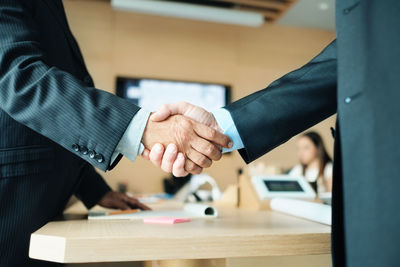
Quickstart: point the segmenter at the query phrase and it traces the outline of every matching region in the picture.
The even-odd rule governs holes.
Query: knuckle
[[[192,165],[188,167],[187,171],[191,173],[194,173],[196,168],[196,167]]]
[[[178,128],[174,135],[175,140],[178,142],[178,149],[181,144],[184,144],[188,142],[189,137],[185,132],[183,129],[180,129]]]
[[[163,162],[163,164],[169,164],[173,163],[176,157],[176,151],[175,153],[176,149],[175,151],[169,151],[165,152],[162,160]]]
[[[218,149],[215,155],[214,154],[214,159],[218,161],[219,160],[220,160],[222,156],[222,152],[219,150]]]
[[[211,167],[212,163],[212,161],[207,159],[204,165],[203,166],[204,168],[208,168]]]
[[[199,167],[197,168],[196,168],[191,172],[194,174],[200,174],[202,172],[203,168]]]
[[[208,134],[209,138],[214,140],[217,136],[217,134],[216,130],[215,130],[211,128],[208,129]]]
[[[190,120],[188,118],[184,117],[183,116],[182,123],[185,128],[192,128],[192,124]]]
[[[168,112],[169,108],[167,104],[162,104],[158,111],[154,112],[157,114],[158,113],[163,113]]]
[[[205,167],[208,165],[209,161],[205,156],[201,156],[198,161],[199,165]]]
[[[188,130],[192,128],[191,122],[185,117],[180,117],[177,122],[177,125],[178,129],[179,129],[184,133],[188,131]]]
[[[186,171],[191,172],[195,169],[195,166],[192,162],[188,161],[190,162],[186,162],[185,167]]]
[[[181,101],[177,103],[179,105],[183,107],[185,107],[190,103],[183,101]]]
[[[194,163],[192,161],[188,161],[186,165],[185,169],[188,173],[195,174],[199,174],[201,173],[203,168],[202,168],[198,166]]]
[[[180,135],[180,142],[183,144],[185,144],[189,142],[190,140],[189,136],[187,134],[183,133]]]
[[[207,155],[211,157],[215,157],[218,152],[214,145],[211,144],[207,144],[205,148],[205,151],[206,155]]]

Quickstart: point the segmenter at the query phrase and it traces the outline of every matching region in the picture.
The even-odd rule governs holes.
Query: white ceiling
[[[298,0],[283,16],[282,18],[278,20],[277,24],[284,25],[303,27],[315,28],[322,29],[335,30],[335,0]]]

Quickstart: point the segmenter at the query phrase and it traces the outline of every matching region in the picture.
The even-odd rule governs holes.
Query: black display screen
[[[184,101],[201,107],[209,111],[213,111],[225,106],[230,103],[230,86],[221,84],[185,81],[180,81],[146,78],[135,78],[117,77],[116,87],[116,95],[131,101],[135,104],[149,111],[156,111],[164,104]]]
[[[267,181],[263,181],[270,192],[305,192],[297,181],[277,180],[265,180]]]

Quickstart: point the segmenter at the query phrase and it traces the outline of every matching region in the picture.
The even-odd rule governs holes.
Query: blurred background
[[[265,87],[277,78],[305,64],[335,38],[334,0],[192,0],[188,1],[80,0],[63,0],[70,26],[80,46],[89,70],[94,80],[96,87],[126,97],[129,84],[137,85],[144,81],[162,81],[187,82],[186,85],[213,85],[222,87],[223,95],[211,104],[216,105],[232,102]],[[150,163],[140,158],[133,163],[124,158],[113,171],[103,174],[109,184],[116,190],[122,184],[132,193],[163,192],[163,180],[167,175]],[[277,173],[286,172],[299,163],[297,136],[291,140],[251,164],[256,166],[261,165]],[[237,151],[226,155],[205,172],[215,178],[222,192],[228,185],[236,182],[237,170],[246,166]],[[332,156],[333,144],[330,128],[334,126],[334,115],[311,129],[322,135],[328,154]],[[133,91],[129,97],[138,98],[138,94]]]

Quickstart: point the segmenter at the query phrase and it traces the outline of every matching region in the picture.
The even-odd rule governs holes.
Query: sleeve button
[[[95,157],[95,159],[98,161],[96,162],[102,163],[104,160],[104,158],[102,154],[97,154]]]
[[[81,152],[83,155],[87,155],[88,153],[88,148],[86,146],[82,146],[81,148]]]
[[[77,152],[81,151],[80,150],[80,146],[77,144],[73,144],[72,147],[73,150]]]
[[[96,155],[96,152],[92,150],[90,150],[89,149],[88,154],[91,159],[94,159]]]
[[[346,97],[344,101],[347,105],[348,104],[353,100],[349,97]]]

